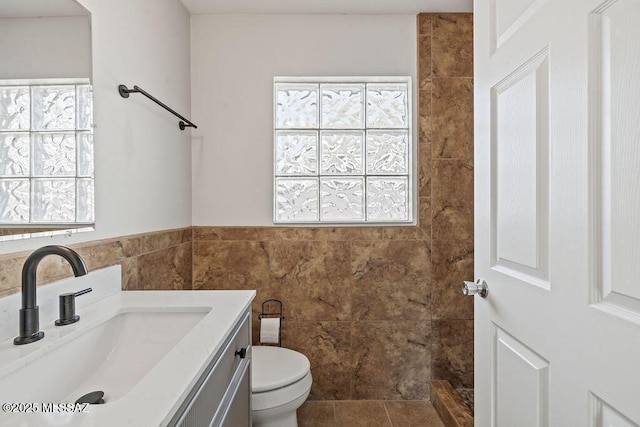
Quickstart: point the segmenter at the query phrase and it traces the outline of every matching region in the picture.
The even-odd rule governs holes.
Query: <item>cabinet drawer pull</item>
[[[240,350],[236,351],[235,350],[235,355],[240,357],[240,359],[244,359],[246,356],[246,348],[241,348]]]

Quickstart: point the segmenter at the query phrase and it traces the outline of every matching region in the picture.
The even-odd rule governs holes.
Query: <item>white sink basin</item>
[[[233,327],[250,306],[255,291],[120,291],[120,283],[105,285],[98,272],[65,282],[60,288],[55,283],[39,289],[40,327],[45,335],[41,341],[18,346],[12,344],[17,330],[19,294],[0,299],[0,402],[21,404],[35,403],[40,410],[35,413],[14,413],[0,411],[0,426],[42,427],[51,426],[119,427],[130,426],[164,426],[171,419],[207,367],[222,348]],[[84,300],[78,299],[77,311],[81,321],[57,328],[53,323],[57,316],[57,295],[90,286],[95,289]],[[92,391],[104,391],[105,404],[89,405],[84,412],[44,412],[42,404],[73,403],[81,396]],[[119,268],[108,276],[121,277]],[[115,288],[105,293],[107,287]]]
[[[130,311],[122,312],[52,350],[35,359],[24,369],[19,369],[0,379],[0,402],[74,402],[86,393],[103,390],[105,403],[115,401],[123,396],[145,376],[207,313],[204,308],[197,311],[172,311],[158,312]]]

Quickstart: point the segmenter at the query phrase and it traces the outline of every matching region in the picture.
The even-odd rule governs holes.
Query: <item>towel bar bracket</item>
[[[124,98],[129,98],[129,94],[132,92],[135,92],[135,90],[130,90],[124,85],[119,85],[118,88],[119,94]]]

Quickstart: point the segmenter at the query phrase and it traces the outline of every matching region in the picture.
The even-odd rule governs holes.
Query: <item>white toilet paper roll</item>
[[[271,344],[279,344],[280,324],[280,318],[262,318],[260,326],[260,343]]]

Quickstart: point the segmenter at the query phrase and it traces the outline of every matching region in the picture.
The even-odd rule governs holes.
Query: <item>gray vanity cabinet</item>
[[[203,427],[208,426],[219,427],[234,427],[251,426],[251,371],[250,367],[251,359],[251,313],[248,309],[234,327],[232,332],[220,351],[216,354],[168,425],[179,427]]]

